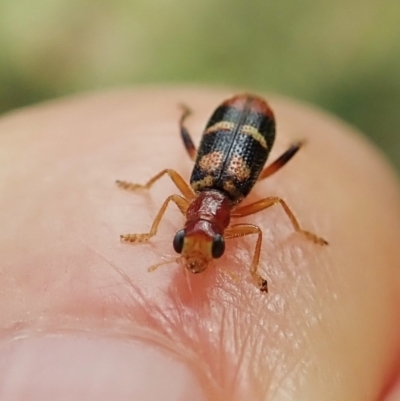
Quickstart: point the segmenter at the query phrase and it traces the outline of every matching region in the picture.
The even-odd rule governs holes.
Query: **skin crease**
[[[194,112],[186,124],[197,145],[210,113],[232,93],[202,89],[171,89],[165,88],[117,91],[62,100],[11,113],[0,120],[0,256],[0,332],[4,340],[24,334],[93,331],[116,339],[137,338],[161,348],[187,363],[204,387],[209,400],[378,401],[394,381],[400,365],[400,247],[400,194],[395,178],[380,155],[363,138],[335,119],[311,108],[276,97],[267,97],[277,119],[277,139],[267,164],[272,162],[294,141],[305,138],[307,143],[284,168],[266,180],[258,183],[244,204],[269,196],[280,196],[286,200],[303,227],[327,239],[330,246],[321,247],[294,233],[282,209],[277,206],[241,220],[260,226],[264,235],[259,272],[269,281],[269,294],[261,294],[252,282],[249,269],[255,243],[255,235],[227,241],[225,255],[201,275],[186,274],[174,261],[148,274],[147,268],[161,261],[175,258],[171,240],[184,221],[174,204],[169,207],[156,237],[146,244],[128,245],[119,242],[119,234],[147,232],[164,198],[179,191],[165,176],[150,191],[128,192],[114,186],[117,179],[143,183],[164,168],[173,168],[188,180],[193,165],[184,149],[178,134],[179,103],[186,103]]]

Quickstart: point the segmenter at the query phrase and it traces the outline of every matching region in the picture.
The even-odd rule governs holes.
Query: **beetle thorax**
[[[221,192],[213,190],[208,190],[206,191],[202,191],[189,207],[186,214],[186,226],[191,226],[200,220],[209,222],[218,233],[222,234],[226,227],[229,225],[230,217],[231,204],[228,198]]]

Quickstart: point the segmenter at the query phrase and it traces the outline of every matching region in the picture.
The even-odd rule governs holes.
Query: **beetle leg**
[[[268,292],[268,286],[267,281],[259,275],[257,271],[259,262],[262,240],[262,233],[261,229],[257,226],[249,224],[236,224],[228,227],[225,231],[225,238],[230,239],[244,236],[252,234],[257,234],[257,240],[253,257],[252,263],[250,268],[250,272],[253,278],[256,282],[261,292]]]
[[[304,143],[305,142],[298,142],[293,144],[276,160],[262,171],[258,179],[259,180],[264,179],[268,177],[277,171],[287,163],[297,152]]]
[[[181,136],[183,143],[188,154],[192,161],[195,161],[197,153],[197,151],[194,144],[192,139],[188,131],[184,125],[184,123],[187,118],[191,113],[191,110],[185,105],[181,105],[182,111],[182,116],[181,116],[179,124]]]
[[[188,200],[178,195],[170,195],[164,202],[156,216],[153,222],[151,227],[150,232],[146,233],[136,234],[128,234],[120,235],[121,240],[128,242],[143,242],[148,240],[155,235],[156,235],[159,224],[163,216],[170,201],[173,201],[178,207],[181,213],[185,214],[189,205]]]
[[[240,207],[236,209],[232,212],[231,216],[236,218],[241,217],[247,216],[253,214],[270,207],[276,204],[279,204],[283,207],[284,211],[289,218],[295,231],[301,233],[306,236],[306,238],[320,245],[328,245],[328,242],[324,239],[308,231],[302,229],[299,223],[293,213],[288,206],[284,200],[278,197],[269,197],[248,205]]]
[[[133,191],[139,189],[147,189],[151,188],[153,184],[163,176],[167,174],[186,199],[190,200],[194,198],[195,196],[194,192],[181,176],[179,173],[174,170],[170,169],[164,169],[156,175],[150,179],[145,185],[133,183],[126,181],[116,180],[116,184],[120,187],[124,189],[131,190]]]

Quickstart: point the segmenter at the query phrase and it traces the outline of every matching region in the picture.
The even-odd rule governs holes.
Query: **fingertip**
[[[170,256],[172,236],[183,224],[181,216],[169,210],[157,235],[148,243],[123,246],[118,243],[119,232],[147,232],[160,205],[176,189],[166,180],[160,180],[148,195],[120,191],[112,184],[116,177],[128,177],[134,182],[143,182],[165,168],[175,168],[188,179],[193,165],[186,156],[178,135],[179,111],[176,104],[183,101],[192,107],[194,114],[188,125],[198,140],[210,112],[227,96],[226,92],[193,89],[171,90],[164,89],[118,92],[62,102],[15,116],[1,127],[12,135],[0,137],[0,148],[10,149],[9,156],[19,168],[0,171],[4,183],[15,183],[0,200],[0,220],[2,225],[1,255],[7,262],[0,284],[3,328],[19,320],[70,315],[107,321],[112,327],[118,319],[136,322],[179,350],[195,356],[196,364],[216,382],[227,400],[244,399],[254,394],[261,398],[269,394],[294,394],[299,399],[359,400],[361,394],[377,394],[399,350],[399,276],[396,271],[400,258],[396,240],[399,236],[399,186],[378,153],[350,128],[323,113],[284,99],[271,98],[278,124],[278,134],[271,160],[290,143],[304,137],[308,143],[287,166],[267,181],[258,183],[248,202],[275,194],[287,200],[303,227],[329,240],[329,247],[318,246],[294,231],[290,221],[279,207],[250,216],[247,221],[258,225],[263,231],[260,271],[270,282],[268,295],[254,283],[249,268],[255,245],[251,237],[232,240],[223,258],[202,275],[186,277],[178,263],[148,275],[147,268]],[[219,267],[228,268],[241,278],[238,282],[222,275]]]

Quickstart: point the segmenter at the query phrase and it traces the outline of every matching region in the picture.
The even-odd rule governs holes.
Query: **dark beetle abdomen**
[[[265,101],[258,97],[246,94],[233,97],[226,101],[217,108],[208,122],[200,143],[195,164],[190,181],[192,188],[197,192],[207,189],[215,189],[225,193],[233,203],[239,202],[249,194],[265,164],[275,139],[275,121],[273,113]]]

